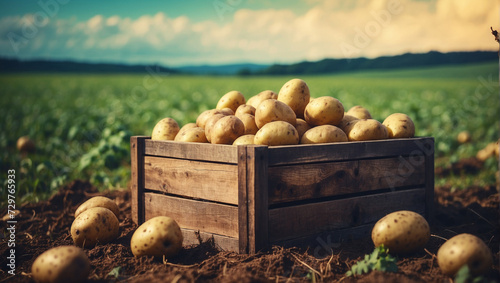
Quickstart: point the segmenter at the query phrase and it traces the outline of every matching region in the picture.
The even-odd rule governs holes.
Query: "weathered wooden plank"
[[[272,204],[325,197],[391,188],[395,189],[399,187],[421,185],[425,184],[425,168],[423,164],[406,168],[409,163],[408,157],[401,157],[345,161],[346,162],[312,163],[301,165],[281,166],[269,167],[269,203]]]
[[[139,136],[134,136],[130,138],[131,148],[131,192],[131,212],[133,221],[137,224],[140,224],[144,222],[144,201],[143,197],[144,183],[144,141],[149,137]]]
[[[150,139],[145,141],[145,154],[154,156],[169,157],[184,159],[206,161],[216,162],[237,164],[238,160],[237,147],[230,145],[221,145],[205,143],[182,142],[166,141],[154,141]]]
[[[239,247],[238,249],[239,253],[248,253],[249,244],[248,223],[248,193],[247,182],[248,184],[247,175],[248,170],[247,167],[247,146],[238,146],[238,153],[239,157],[238,168],[238,209],[239,243]]]
[[[161,215],[168,216],[176,220],[180,227],[190,229],[227,236],[235,238],[239,237],[238,230],[238,207],[209,202],[199,201],[163,195],[156,193],[144,193],[145,209],[145,220]]]
[[[433,138],[421,137],[407,139],[391,139],[367,141],[355,142],[348,142],[324,144],[285,146],[275,146],[269,147],[269,166],[312,163],[337,161],[341,160],[345,161],[352,160],[369,158],[390,157],[402,155],[407,156],[413,152],[418,153],[427,152],[428,145],[433,143]]]
[[[192,245],[200,245],[200,240],[203,242],[209,241],[212,237],[216,247],[222,250],[238,252],[239,250],[239,246],[238,239],[230,237],[209,233],[199,231],[185,228],[181,228],[182,233],[184,238],[183,242],[183,246],[186,247]]]
[[[428,220],[429,224],[432,225],[434,217],[434,182],[435,178],[434,173],[435,173],[434,168],[434,139],[432,139],[432,146],[429,144],[426,152],[425,153],[426,157],[425,162],[426,173],[425,177],[426,191],[426,208],[425,215]]]
[[[269,240],[273,242],[295,238],[343,228],[352,227],[374,222],[389,213],[398,210],[412,210],[423,214],[425,211],[425,188],[423,188],[383,193],[357,197],[300,205],[271,209],[269,211]]]
[[[148,156],[144,157],[145,187],[146,189],[195,198],[238,205],[238,166],[234,164],[230,164],[207,162],[160,157]]]

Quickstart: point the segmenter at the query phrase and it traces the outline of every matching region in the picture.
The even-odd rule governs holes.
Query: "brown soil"
[[[23,205],[18,209],[22,212],[17,216],[16,237],[16,275],[12,277],[7,274],[7,258],[10,249],[6,244],[9,236],[6,221],[1,222],[1,234],[0,263],[2,267],[0,281],[19,282],[32,282],[30,275],[32,263],[37,256],[48,249],[56,246],[73,244],[69,231],[77,206],[85,200],[95,195],[105,195],[116,200],[120,208],[120,224],[121,236],[111,243],[85,251],[91,262],[92,270],[88,280],[92,282],[111,282],[115,281],[140,282],[194,282],[386,282],[451,282],[450,278],[440,272],[435,256],[440,245],[444,242],[443,238],[449,238],[458,233],[470,233],[478,236],[486,242],[494,254],[494,267],[487,276],[492,282],[500,282],[500,254],[499,195],[494,187],[473,187],[463,191],[453,192],[446,188],[435,188],[435,216],[431,221],[432,236],[424,251],[398,258],[399,271],[395,273],[372,272],[366,275],[346,278],[345,274],[354,263],[373,250],[373,244],[370,238],[336,244],[331,255],[324,250],[321,258],[315,257],[313,252],[307,249],[274,247],[270,250],[253,255],[242,255],[231,252],[221,251],[210,241],[183,248],[179,255],[166,262],[151,257],[135,258],[129,247],[130,239],[137,226],[131,219],[130,196],[128,190],[118,190],[105,193],[100,193],[88,183],[75,180],[73,183],[60,189],[56,195],[44,202]],[[108,274],[115,268],[120,268],[118,278]],[[2,215],[6,214],[6,209],[2,209]]]

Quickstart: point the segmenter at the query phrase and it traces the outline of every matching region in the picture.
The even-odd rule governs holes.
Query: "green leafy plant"
[[[457,273],[455,276],[454,281],[456,283],[488,283],[493,282],[495,281],[490,281],[485,278],[486,277],[480,276],[475,276],[471,274],[468,265],[464,265]]]
[[[346,276],[350,276],[361,275],[365,273],[369,273],[370,271],[375,270],[386,272],[398,272],[397,259],[389,254],[387,249],[382,245],[375,248],[373,252],[370,254],[365,255],[364,259],[358,262],[352,266],[350,270],[346,274]]]

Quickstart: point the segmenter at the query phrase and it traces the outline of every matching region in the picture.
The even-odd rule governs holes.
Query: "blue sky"
[[[64,59],[99,62],[150,63],[172,66],[199,64],[219,64],[249,62],[260,63],[286,63],[327,58],[373,57],[411,52],[481,50],[495,50],[499,47],[493,40],[489,30],[490,25],[499,30],[499,4],[497,0],[472,1],[468,0],[298,0],[294,1],[234,0],[123,1],[67,0],[13,1],[0,0],[0,56],[24,59]]]

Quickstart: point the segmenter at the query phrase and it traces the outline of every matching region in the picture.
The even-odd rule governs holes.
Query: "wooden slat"
[[[156,193],[144,193],[145,207],[145,221],[153,217],[162,215],[170,217],[177,221],[180,227],[195,230],[237,238],[238,236],[238,208],[235,206],[193,200],[163,195]]]
[[[184,238],[183,243],[184,247],[192,245],[200,245],[200,238],[204,243],[212,238],[216,247],[222,250],[227,251],[231,251],[238,252],[239,250],[238,243],[238,239],[230,237],[209,233],[201,232],[196,230],[181,228],[182,233]]]
[[[151,190],[172,194],[237,205],[238,203],[238,165],[232,164],[205,162],[161,157],[147,156],[144,159],[145,183],[145,188]]]
[[[237,164],[238,160],[237,147],[230,145],[220,145],[205,143],[182,142],[166,141],[154,141],[149,138],[146,142],[145,154],[148,155],[177,158],[184,159],[216,162]]]
[[[132,219],[136,224],[140,224],[144,222],[144,201],[143,197],[144,181],[144,141],[149,137],[138,136],[134,136],[130,138],[131,148],[131,207]]]
[[[425,153],[426,157],[425,164],[425,169],[426,173],[425,177],[426,191],[426,208],[425,215],[428,220],[429,224],[432,225],[434,217],[434,182],[435,178],[434,173],[434,139],[432,139],[432,146],[429,141],[428,149]]]
[[[272,204],[325,197],[376,190],[385,189],[389,188],[394,189],[400,187],[421,185],[425,184],[425,168],[424,164],[419,164],[414,166],[409,163],[408,157],[399,157],[395,158],[386,158],[348,161],[344,162],[316,163],[288,166],[277,166],[269,168],[269,203]],[[422,161],[424,156],[420,156]]]
[[[350,142],[324,144],[285,146],[277,146],[269,147],[269,166],[312,163],[321,162],[327,162],[343,160],[343,161],[359,159],[397,156],[401,155],[405,156],[412,152],[426,153],[426,149],[431,142],[433,145],[433,138],[423,138],[399,139],[373,140],[375,141]]]
[[[273,242],[295,238],[343,228],[358,226],[376,221],[388,213],[399,210],[412,210],[423,214],[425,210],[425,188],[391,192],[322,202],[272,209],[269,210],[269,240]]]
[[[248,223],[248,204],[247,171],[247,146],[238,146],[238,153],[239,157],[238,168],[238,209],[239,243],[239,247],[238,249],[239,253],[245,254],[248,253],[249,244]]]

